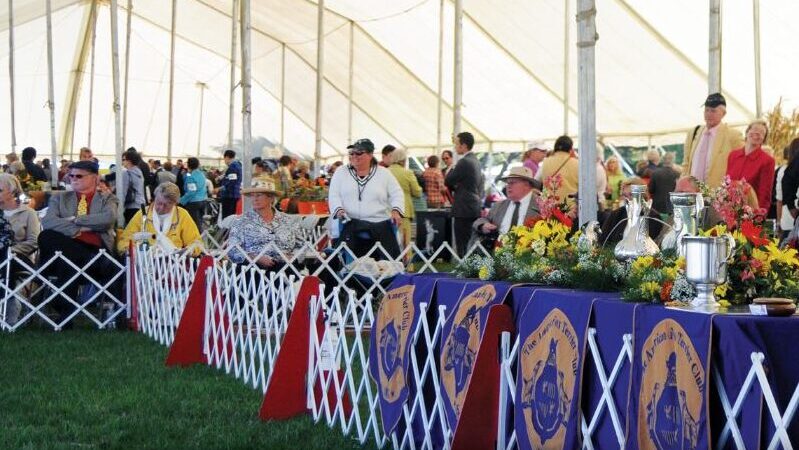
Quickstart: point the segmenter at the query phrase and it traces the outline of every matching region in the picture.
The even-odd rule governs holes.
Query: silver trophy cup
[[[725,283],[727,274],[727,265],[733,254],[735,243],[730,235],[719,237],[683,236],[681,242],[683,253],[686,259],[686,279],[696,286],[697,294],[691,304],[695,310],[712,311],[719,307],[714,294],[715,286]]]

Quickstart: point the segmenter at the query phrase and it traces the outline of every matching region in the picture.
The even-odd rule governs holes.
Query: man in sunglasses
[[[102,248],[109,252],[108,256],[113,257],[114,241],[114,228],[118,203],[116,197],[111,194],[98,192],[98,164],[92,161],[80,161],[70,164],[67,178],[72,190],[53,194],[50,199],[47,213],[42,222],[43,231],[38,236],[40,264],[46,265],[58,251],[77,266],[83,268]],[[63,295],[77,302],[78,286],[86,282],[81,276],[69,283],[76,270],[63,261],[55,261],[47,266],[44,275],[56,277],[55,286],[64,287]],[[109,257],[100,257],[84,271],[101,284],[113,277],[119,270]],[[61,316],[60,323],[64,322],[74,311],[74,305],[60,296],[52,303]],[[122,275],[110,287],[111,293],[122,301]]]
[[[329,207],[332,215],[345,223],[338,242],[345,242],[357,257],[365,255],[376,242],[380,242],[388,254],[393,258],[399,257],[400,250],[393,226],[399,226],[405,213],[405,201],[402,189],[395,178],[388,169],[378,165],[377,160],[373,157],[374,145],[369,139],[360,139],[348,147],[350,164],[335,171],[330,183],[329,196]],[[371,256],[376,259],[384,259],[381,251],[375,251]]]

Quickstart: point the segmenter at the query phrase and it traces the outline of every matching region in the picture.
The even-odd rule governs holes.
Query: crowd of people
[[[46,158],[36,163],[36,149],[26,147],[19,156],[10,153],[0,179],[0,249],[11,252],[28,265],[42,264],[42,275],[52,278],[69,298],[75,299],[82,281],[70,264],[46,264],[58,252],[96,279],[115,279],[109,290],[121,296],[123,283],[114,260],[126,252],[131,242],[146,242],[169,252],[190,248],[197,254],[210,197],[219,202],[221,219],[237,214],[235,225],[229,227],[230,261],[241,264],[253,264],[270,271],[284,266],[286,257],[303,245],[298,217],[281,210],[280,199],[290,197],[296,188],[327,188],[331,232],[335,244],[346,243],[355,256],[367,255],[378,242],[389,257],[396,258],[412,239],[416,208],[448,209],[452,222],[454,246],[459,257],[467,253],[471,243],[480,242],[489,250],[500,235],[540,214],[537,201],[545,184],[556,176],[560,181],[551,194],[574,205],[571,212],[575,217],[579,184],[579,153],[569,136],[557,137],[551,150],[542,142],[529,142],[519,167],[511,167],[499,181],[504,181],[504,199],[491,202],[493,196],[486,196],[485,169],[473,151],[476,139],[467,131],[453,137],[454,148],[426,158],[427,168],[417,173],[407,169],[407,150],[388,145],[381,149],[379,162],[371,139],[359,139],[348,146],[348,163],[339,161],[329,165],[324,173],[311,174],[308,163],[286,155],[275,161],[252,159],[252,184],[242,187],[242,164],[231,149],[223,153],[225,168],[204,170],[197,158],[175,161],[145,160],[133,146],[123,153],[120,181],[113,170],[101,176],[98,161],[90,149],[81,148],[78,161],[62,160],[55,176]],[[635,166],[635,173],[626,176],[617,155],[597,159],[597,202],[603,243],[619,241],[632,185],[646,185],[652,201],[650,216],[660,220],[648,230],[654,238],[664,233],[659,223],[671,223],[670,192],[699,192],[701,187],[717,188],[725,178],[744,180],[753,187],[749,205],[769,210],[784,236],[794,229],[799,209],[796,202],[799,185],[799,138],[782,152],[786,163],[775,168],[775,160],[766,147],[769,126],[760,119],[749,124],[744,135],[723,122],[727,104],[722,94],[712,94],[704,101],[704,122],[686,135],[683,164],[676,165],[673,154],[650,149]],[[62,319],[70,316],[75,308],[68,300],[53,302]],[[118,197],[123,201],[124,228],[117,232]],[[252,209],[240,211],[241,196],[251,196]],[[94,258],[102,249],[109,255],[105,258]],[[11,271],[13,278],[20,268],[18,263]],[[712,214],[705,223],[712,225]]]

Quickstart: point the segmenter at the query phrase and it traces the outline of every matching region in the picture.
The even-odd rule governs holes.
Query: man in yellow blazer
[[[688,132],[684,147],[683,175],[691,175],[711,188],[720,186],[726,173],[728,156],[731,151],[742,147],[744,143],[742,134],[738,131],[721,122],[726,113],[726,101],[723,95],[719,93],[715,93],[708,96],[704,104],[704,115],[705,125],[700,125]]]
[[[191,246],[191,253],[196,256],[202,249],[200,232],[190,214],[184,209],[176,206],[180,197],[179,189],[174,183],[166,182],[159,185],[155,190],[153,203],[147,208],[146,221],[142,221],[142,212],[138,210],[119,237],[117,243],[117,250],[121,253],[127,252],[129,241],[140,242],[147,241],[150,245],[171,253]]]

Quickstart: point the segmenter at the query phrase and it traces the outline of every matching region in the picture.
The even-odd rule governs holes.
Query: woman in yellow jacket
[[[405,214],[400,225],[400,229],[402,236],[402,250],[409,245],[411,238],[411,222],[414,218],[415,214],[412,197],[417,198],[422,196],[422,189],[414,173],[405,167],[407,156],[406,150],[402,149],[396,149],[389,155],[391,163],[388,169],[393,174],[403,191],[405,199]]]
[[[179,189],[176,184],[169,182],[161,183],[155,190],[153,203],[147,208],[146,220],[143,230],[142,210],[135,214],[117,240],[117,250],[121,253],[127,252],[130,241],[139,242],[147,241],[151,245],[168,252],[172,252],[193,246],[192,254],[196,256],[202,249],[200,234],[194,221],[188,212],[184,209],[176,207],[180,197]]]

